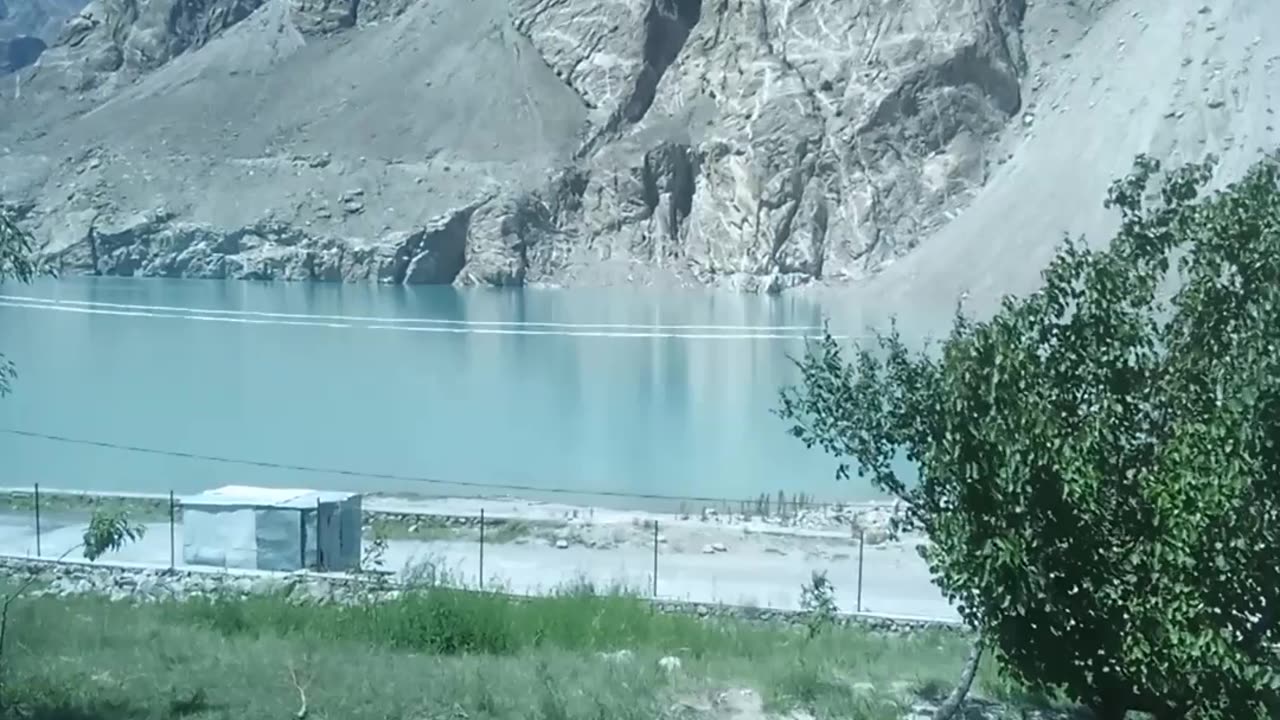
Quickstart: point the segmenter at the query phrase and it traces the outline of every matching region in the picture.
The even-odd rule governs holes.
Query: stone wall
[[[0,570],[4,575],[21,581],[35,575],[30,594],[62,597],[88,594],[105,596],[113,600],[146,602],[199,597],[244,597],[273,593],[282,594],[299,603],[339,603],[378,602],[395,599],[405,588],[392,582],[387,575],[352,575],[305,573],[228,572],[211,570],[178,569],[0,557]],[[761,622],[799,624],[806,618],[803,612],[660,599],[652,602],[658,612]],[[928,630],[964,632],[964,628],[956,623],[940,620],[904,618],[864,614],[843,613],[836,616],[836,624],[843,626],[860,626],[883,632],[910,632]],[[516,601],[529,600],[527,596],[511,596]]]

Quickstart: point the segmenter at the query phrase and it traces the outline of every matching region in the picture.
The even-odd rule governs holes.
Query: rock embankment
[[[62,597],[93,595],[106,597],[114,601],[151,602],[197,598],[243,598],[266,595],[279,595],[299,604],[316,603],[359,604],[394,600],[411,588],[396,583],[384,574],[350,575],[303,573],[274,574],[262,573],[243,573],[66,562],[7,557],[0,559],[0,567],[7,576],[21,580],[35,576],[29,594]],[[803,612],[660,599],[651,601],[659,612],[776,623],[801,624],[808,618]],[[910,632],[931,629],[963,631],[957,624],[937,621],[863,614],[840,614],[835,617],[836,624],[862,626],[885,632]],[[515,601],[528,600],[523,596],[512,596]]]

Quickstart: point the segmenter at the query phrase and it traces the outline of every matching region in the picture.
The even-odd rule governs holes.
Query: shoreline
[[[861,535],[869,545],[888,541],[888,530],[897,503],[882,501],[819,503],[782,502],[781,512],[776,504],[760,500],[739,502],[738,511],[708,504],[685,505],[674,512],[614,509],[597,505],[545,501],[507,496],[481,498],[372,493],[360,496],[366,526],[378,525],[394,534],[410,528],[454,529],[460,531],[477,528],[482,518],[486,527],[523,525],[531,530],[586,526],[639,527],[720,529],[750,534],[779,535],[799,538],[852,540]],[[46,516],[83,513],[98,509],[126,511],[139,520],[168,520],[172,498],[174,515],[180,518],[183,496],[149,492],[78,490],[40,487],[39,496],[40,513]],[[8,513],[36,512],[36,488],[0,487],[0,511]]]

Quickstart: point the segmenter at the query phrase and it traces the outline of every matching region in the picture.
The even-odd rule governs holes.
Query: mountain
[[[84,7],[86,0],[0,0],[0,42],[26,36],[40,39],[47,43],[52,43],[57,37],[62,25]]]
[[[6,200],[42,240],[46,257],[66,272],[495,285],[712,285],[754,290],[838,286],[870,302],[950,302],[961,290],[989,296],[1029,287],[1064,231],[1104,240],[1114,221],[1101,207],[1106,188],[1142,151],[1176,162],[1218,153],[1226,180],[1280,141],[1275,115],[1280,74],[1280,10],[1275,0],[1207,0],[1203,4],[1140,0],[897,0],[92,0],[0,100],[0,170]]]
[[[7,74],[32,65],[43,51],[56,39],[61,26],[84,6],[84,0],[0,0],[0,76]]]

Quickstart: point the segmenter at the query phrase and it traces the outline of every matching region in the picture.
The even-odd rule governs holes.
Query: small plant
[[[444,558],[431,554],[424,557],[416,557],[406,563],[400,573],[403,584],[415,589],[461,586],[460,577],[445,564]]]
[[[834,625],[838,609],[834,597],[834,588],[825,571],[814,571],[810,582],[802,586],[801,607],[808,615],[806,622],[809,637],[814,638],[825,629]]]
[[[92,562],[107,552],[118,550],[126,544],[141,539],[145,533],[145,527],[129,521],[128,515],[124,511],[108,512],[96,509],[84,534],[82,543],[68,549],[56,559],[60,562],[77,549],[83,549],[84,558]],[[5,669],[4,660],[5,643],[8,631],[8,622],[10,609],[14,602],[21,598],[42,576],[36,568],[28,568],[25,578],[18,582],[16,589],[0,599],[0,674]]]
[[[145,534],[146,528],[140,524],[131,522],[127,512],[121,510],[113,512],[95,511],[84,533],[82,542],[83,556],[90,561],[94,561],[106,553],[119,550],[127,543],[140,540]]]
[[[361,571],[374,573],[384,571],[385,563],[385,557],[388,547],[388,540],[385,533],[381,527],[376,527],[371,542],[364,550],[361,561]]]

